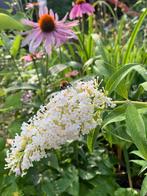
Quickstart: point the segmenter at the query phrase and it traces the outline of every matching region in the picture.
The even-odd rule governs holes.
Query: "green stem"
[[[44,100],[46,96],[45,97],[47,88],[48,78],[48,66],[49,58],[47,53],[46,58],[46,63],[45,67],[46,65],[45,70],[45,81],[44,94]]]
[[[147,102],[135,101],[127,100],[123,100],[125,101],[113,101],[113,103],[119,105],[120,104],[131,103],[139,105],[145,105],[143,106],[147,105]]]
[[[59,49],[60,61],[61,65],[62,63],[62,55],[61,46]]]
[[[124,156],[124,157],[126,165],[126,169],[128,177],[128,178],[129,185],[132,189],[133,187],[131,176],[131,173],[129,160],[128,153],[126,148],[125,146],[123,150]]]
[[[77,141],[76,140],[74,144],[74,148],[75,154],[74,152],[75,156],[76,165],[79,166],[79,142]]]
[[[14,58],[14,57],[11,56],[11,58],[13,62],[13,64],[18,74],[22,81],[23,81],[23,78],[20,71]]]
[[[35,59],[33,59],[33,62],[36,73],[38,80],[41,92],[41,95],[43,95],[42,86],[41,78],[40,78],[37,65]]]
[[[79,40],[81,44],[82,48],[84,51],[86,56],[86,60],[90,59],[88,57],[88,55],[87,50],[85,46],[85,45],[84,41],[85,43],[85,37],[84,32],[85,34],[84,30],[85,32],[84,27],[84,20],[83,20],[80,18],[79,17],[80,30],[82,34],[83,35],[79,34]]]
[[[19,69],[16,62],[14,57],[11,55],[10,51],[7,47],[6,45],[5,47],[8,52],[8,53],[11,57],[11,59],[16,70],[18,74],[18,75],[21,79],[23,82],[23,78]]]

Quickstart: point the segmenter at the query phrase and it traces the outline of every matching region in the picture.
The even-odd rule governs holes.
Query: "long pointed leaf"
[[[127,109],[126,114],[126,123],[128,128],[128,132],[132,139],[134,143],[137,147],[140,152],[144,157],[147,161],[147,141],[145,127],[144,122],[141,116],[138,112],[136,108],[133,104],[130,104]]]
[[[137,34],[139,31],[142,24],[144,20],[147,15],[147,8],[141,15],[138,22],[135,27],[131,35],[128,45],[125,55],[124,54],[123,64],[125,64],[129,61],[128,60],[129,57],[134,44]]]
[[[19,22],[13,18],[9,16],[6,14],[0,13],[0,30],[4,30],[8,29],[12,30],[16,29],[14,30],[24,30],[24,26]]]

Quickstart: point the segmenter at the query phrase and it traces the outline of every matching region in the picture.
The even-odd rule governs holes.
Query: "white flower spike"
[[[99,84],[92,80],[87,82],[78,82],[74,87],[70,86],[54,95],[46,106],[42,106],[35,116],[27,123],[23,123],[21,129],[22,131],[20,135],[16,135],[11,148],[7,155],[6,161],[7,163],[6,168],[8,168],[17,175],[23,176],[29,168],[33,166],[33,161],[38,161],[47,156],[46,150],[53,149],[57,149],[67,142],[76,140],[80,139],[81,135],[87,134],[99,124],[102,122],[101,116],[102,110],[109,106],[113,107],[114,106],[111,101],[111,98],[106,97],[103,91],[97,89]]]

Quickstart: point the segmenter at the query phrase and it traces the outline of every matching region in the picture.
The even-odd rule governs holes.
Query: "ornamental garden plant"
[[[147,11],[144,0],[134,2],[110,0],[103,1],[69,0],[58,2],[50,0],[21,1],[8,1],[0,3],[0,135],[0,196],[116,196],[145,196],[147,192],[147,179],[146,175],[147,163],[147,24]]]

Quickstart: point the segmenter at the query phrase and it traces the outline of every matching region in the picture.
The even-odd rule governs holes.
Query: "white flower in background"
[[[103,91],[97,89],[99,84],[92,80],[87,82],[79,82],[73,87],[67,87],[67,89],[58,92],[51,98],[49,102],[46,106],[42,106],[35,116],[26,123],[23,123],[21,129],[22,131],[20,135],[16,135],[11,148],[7,155],[6,161],[7,163],[6,168],[10,168],[10,171],[22,176],[25,174],[27,169],[33,166],[33,161],[38,161],[43,158],[47,156],[46,150],[59,148],[68,141],[72,141],[80,139],[81,135],[87,134],[99,124],[102,122],[101,113],[103,109],[109,106],[113,107],[113,105],[110,98],[106,97]]]

